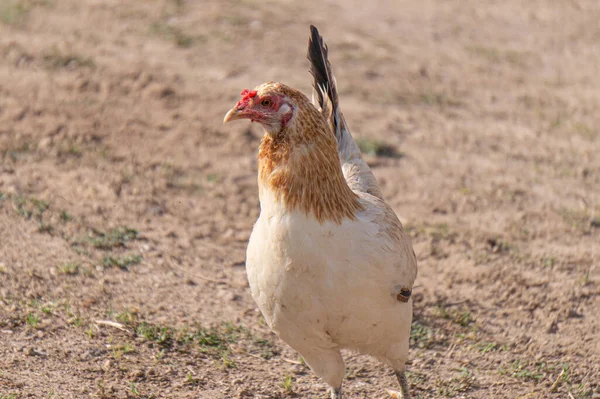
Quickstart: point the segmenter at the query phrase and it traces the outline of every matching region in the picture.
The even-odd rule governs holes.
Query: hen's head
[[[253,122],[258,122],[270,133],[276,133],[289,124],[296,111],[303,102],[302,100],[309,101],[301,93],[282,84],[269,82],[258,86],[253,90],[244,89],[241,93],[242,98],[238,102],[225,116],[224,123],[239,119],[249,119]]]

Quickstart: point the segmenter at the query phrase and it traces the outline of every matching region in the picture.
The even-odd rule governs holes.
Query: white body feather
[[[344,367],[339,352],[339,348],[351,348],[377,357],[397,370],[403,370],[407,357],[412,314],[412,299],[404,303],[397,300],[396,296],[402,287],[412,288],[417,272],[414,252],[391,209],[380,199],[369,194],[357,193],[365,210],[356,215],[356,220],[345,219],[341,224],[330,222],[319,223],[313,216],[297,211],[288,212],[267,187],[260,187],[261,214],[254,227],[247,251],[247,272],[252,294],[268,324],[281,338],[300,353],[315,372],[332,386],[338,386],[344,374]]]

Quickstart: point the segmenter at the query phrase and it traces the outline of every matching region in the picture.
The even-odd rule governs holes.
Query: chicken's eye
[[[269,107],[271,104],[271,100],[269,99],[264,99],[261,101],[261,105],[267,107]]]

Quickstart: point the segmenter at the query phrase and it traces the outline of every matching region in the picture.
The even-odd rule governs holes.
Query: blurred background
[[[345,1],[39,0],[0,0],[0,398],[248,398],[327,397],[326,388],[288,347],[269,332],[249,294],[244,269],[245,247],[259,210],[256,182],[256,155],[262,129],[243,123],[222,126],[223,115],[238,101],[240,91],[267,81],[281,81],[310,95],[312,81],[305,56],[310,23],[317,25],[327,41],[346,120],[378,178],[385,196],[410,233],[419,261],[409,380],[415,398],[600,398],[600,269],[600,129],[600,4],[593,0],[528,1],[506,0]],[[385,398],[385,388],[397,387],[392,372],[366,357],[346,352],[348,398]]]

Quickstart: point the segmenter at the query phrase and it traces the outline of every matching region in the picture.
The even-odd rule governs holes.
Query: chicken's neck
[[[357,212],[363,209],[356,194],[349,188],[342,173],[335,138],[330,132],[317,130],[308,134],[295,132],[293,126],[275,134],[266,133],[262,140],[259,151],[259,183],[262,189],[270,190],[275,196],[276,200],[284,205],[289,211],[298,210],[315,217],[319,222],[330,221],[340,223],[344,218],[354,219]]]

